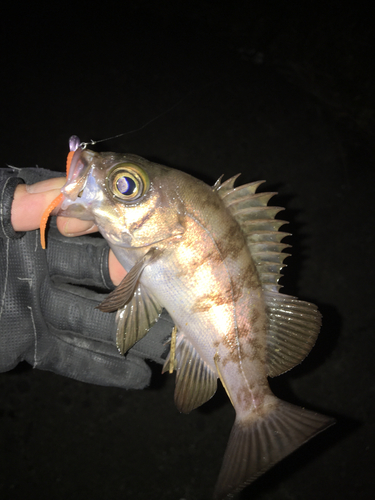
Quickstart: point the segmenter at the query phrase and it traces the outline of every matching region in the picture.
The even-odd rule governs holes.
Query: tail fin
[[[256,419],[242,420],[237,418],[232,429],[214,494],[214,500],[222,500],[230,498],[278,462],[311,438],[334,423],[334,419],[304,409],[277,399],[277,406],[264,416]]]

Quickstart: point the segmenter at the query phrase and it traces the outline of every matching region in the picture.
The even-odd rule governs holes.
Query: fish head
[[[136,155],[112,153],[99,153],[86,149],[77,149],[73,157],[66,183],[62,189],[64,199],[58,215],[94,221],[103,235],[111,245],[123,247],[144,247],[172,237],[178,237],[183,234],[184,203],[178,195],[179,171],[150,162]]]

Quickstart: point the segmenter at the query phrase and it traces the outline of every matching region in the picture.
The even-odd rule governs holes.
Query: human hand
[[[173,325],[168,315],[164,313],[148,334],[123,357],[118,353],[115,343],[116,328],[115,313],[103,313],[95,308],[106,296],[92,289],[109,292],[124,274],[124,270],[109,272],[109,248],[105,240],[86,235],[96,227],[87,227],[87,222],[77,221],[67,225],[65,220],[59,222],[61,230],[71,234],[85,234],[76,238],[66,238],[56,228],[56,218],[52,218],[48,233],[47,250],[41,249],[38,227],[42,212],[59,192],[64,179],[45,179],[57,174],[41,169],[22,169],[17,177],[9,173],[9,169],[0,169],[0,254],[4,264],[0,269],[0,372],[12,369],[18,362],[25,360],[35,367],[92,383],[129,388],[141,388],[148,384],[151,371],[143,359],[152,359],[160,363],[164,362],[165,340],[170,334]],[[35,186],[31,189],[19,184],[19,177]],[[34,184],[43,178],[46,184]],[[25,229],[25,233],[13,233]]]
[[[20,184],[15,189],[11,213],[11,223],[15,231],[29,231],[38,229],[45,209],[58,195],[65,182],[65,177],[56,177],[40,181],[32,185]],[[90,221],[84,221],[73,218],[57,217],[57,226],[59,230],[64,236],[68,237],[84,235],[98,231],[97,226]],[[125,276],[126,272],[110,249],[108,260],[110,278],[116,287]]]

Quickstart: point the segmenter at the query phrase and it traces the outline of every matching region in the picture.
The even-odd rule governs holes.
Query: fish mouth
[[[95,155],[95,153],[89,150],[83,151],[79,147],[74,154],[70,166],[66,182],[61,191],[65,197],[67,199],[73,202],[82,197],[83,191],[86,185],[89,174],[92,167],[92,161]]]

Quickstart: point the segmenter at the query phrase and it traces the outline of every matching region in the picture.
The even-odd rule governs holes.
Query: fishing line
[[[141,126],[135,129],[122,133],[104,139],[96,140],[97,141],[91,140],[88,142],[81,142],[79,145],[80,148],[84,150],[87,146],[96,144],[114,139],[135,133],[139,132],[157,120],[166,115],[194,94],[200,92],[205,89],[215,84],[221,80],[225,78],[222,76],[200,87],[194,89],[190,91],[183,97],[170,107],[163,111],[155,117],[151,119],[147,122]]]

